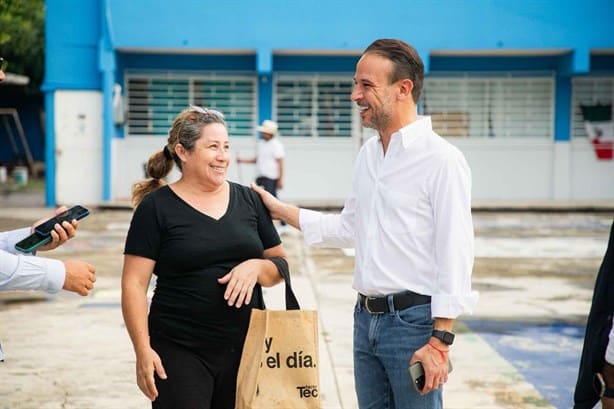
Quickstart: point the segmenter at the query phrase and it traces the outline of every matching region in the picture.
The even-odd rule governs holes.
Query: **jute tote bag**
[[[289,273],[282,272],[285,282],[286,310],[252,310],[250,321],[237,378],[236,409],[317,409],[321,408],[319,392],[318,327],[317,311],[301,310],[291,287]]]

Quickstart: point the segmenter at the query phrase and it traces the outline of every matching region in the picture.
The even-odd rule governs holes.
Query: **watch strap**
[[[455,337],[454,333],[447,331],[434,329],[432,332],[432,336],[438,339],[442,342],[447,345],[452,345]]]

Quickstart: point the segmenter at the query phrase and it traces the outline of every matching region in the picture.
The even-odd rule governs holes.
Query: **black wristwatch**
[[[455,337],[455,334],[451,332],[443,330],[439,330],[435,329],[432,332],[432,336],[438,339],[442,342],[447,345],[452,345]]]
[[[605,397],[610,398],[614,398],[614,389],[608,388],[603,377],[601,373],[595,373],[593,377],[593,387],[599,398]]]

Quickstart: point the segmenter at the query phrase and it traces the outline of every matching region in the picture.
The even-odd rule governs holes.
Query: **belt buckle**
[[[381,311],[371,311],[368,303],[370,299],[374,299],[377,297],[372,297],[366,296],[364,301],[365,307],[366,310],[371,314],[382,314],[385,312]]]

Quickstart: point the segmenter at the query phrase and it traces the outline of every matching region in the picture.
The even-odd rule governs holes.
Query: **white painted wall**
[[[464,154],[472,170],[473,184],[472,196],[474,200],[493,201],[531,201],[552,199],[553,193],[553,142],[541,139],[491,139],[449,138],[450,142],[456,145]]]
[[[286,150],[284,188],[279,193],[280,198],[286,201],[308,205],[341,205],[349,192],[353,165],[357,150],[357,141],[342,139],[284,138],[282,141]],[[113,141],[113,156],[112,195],[114,201],[124,202],[130,200],[131,187],[135,182],[144,178],[144,165],[151,154],[162,149],[167,139],[159,137],[129,137]],[[237,164],[234,159],[238,155],[247,158],[254,157],[256,150],[255,139],[236,138],[231,140],[233,159],[228,172],[228,179],[247,185],[256,178],[255,164]],[[171,182],[180,176],[175,168],[167,180]]]
[[[598,160],[591,144],[585,139],[571,141],[570,180],[570,190],[572,199],[577,200],[610,200],[614,199],[614,160]]]
[[[102,93],[95,91],[58,91],[54,93],[55,155],[56,165],[55,169],[56,197],[56,204],[99,204],[102,200],[102,179],[103,175],[102,166]]]
[[[556,142],[540,139],[487,139],[451,138],[448,140],[463,151],[472,169],[474,202],[518,202],[583,201],[614,200],[614,160],[598,161],[590,144],[585,140],[566,142]],[[279,194],[283,200],[305,206],[341,206],[349,192],[353,167],[359,141],[343,139],[283,138],[286,151],[286,170],[285,187]],[[166,139],[157,137],[129,137],[114,140],[113,181],[113,200],[129,201],[131,184],[144,177],[142,167],[150,155],[164,145]],[[229,179],[248,185],[256,177],[254,165],[232,163],[229,170]],[[255,153],[255,139],[236,138],[230,142],[234,153],[245,157],[252,157]],[[178,177],[176,172],[170,179]]]
[[[520,138],[506,140],[456,139],[448,139],[463,151],[472,169],[473,179],[473,201],[504,202],[524,202],[563,201],[590,202],[602,200],[614,200],[614,160],[598,160],[590,143],[584,139],[567,142],[557,142],[541,140],[528,140]]]

